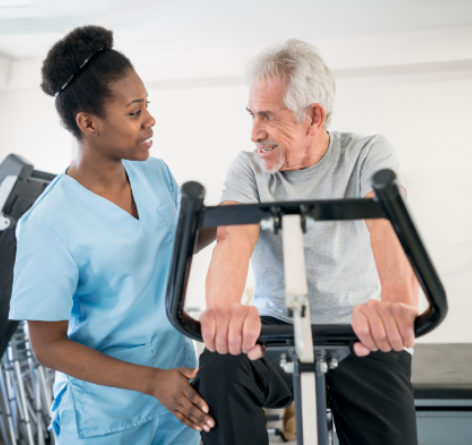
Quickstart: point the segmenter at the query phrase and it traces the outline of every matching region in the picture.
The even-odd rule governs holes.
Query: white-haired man
[[[412,386],[410,382],[411,354],[404,349],[414,345],[414,320],[418,312],[418,283],[389,223],[385,219],[319,223],[304,236],[312,324],[351,323],[360,341],[354,345],[355,352],[327,375],[327,383],[340,444],[372,445],[416,444],[416,421]],[[392,146],[381,136],[366,137],[327,130],[332,115],[335,87],[332,75],[312,46],[295,39],[260,53],[248,68],[250,92],[247,109],[254,120],[251,139],[256,145],[255,152],[241,152],[228,170],[221,204],[252,203],[273,201],[367,197],[373,196],[370,180],[374,173],[382,168],[399,169]],[[268,444],[263,407],[280,407],[289,405],[293,398],[292,378],[262,354],[263,350],[255,342],[263,324],[291,323],[285,307],[281,237],[260,230],[258,225],[218,227],[217,241],[207,277],[207,309],[201,317],[203,339],[207,348],[200,358],[200,369],[194,385],[210,406],[210,414],[217,420],[214,428],[205,427],[202,438],[205,445]],[[245,307],[240,304],[251,257],[255,277],[254,306]]]

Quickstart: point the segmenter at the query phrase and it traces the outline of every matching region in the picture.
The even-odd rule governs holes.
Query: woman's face
[[[105,118],[97,120],[96,146],[105,157],[116,160],[123,159],[143,161],[149,157],[149,151],[152,145],[153,127],[156,121],[150,114],[147,107],[148,103],[146,90],[143,83],[134,70],[130,70],[125,77],[110,85],[114,98],[105,105]]]

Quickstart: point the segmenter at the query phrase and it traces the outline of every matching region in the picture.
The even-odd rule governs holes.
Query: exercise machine
[[[23,444],[36,445],[53,444],[54,438],[47,430],[50,420],[50,406],[52,402],[52,388],[53,374],[37,362],[31,350],[26,323],[8,320],[13,279],[13,273],[16,251],[16,243],[15,230],[19,219],[33,204],[56,175],[35,170],[34,166],[18,155],[9,154],[0,165],[0,393],[0,429],[5,445]]]
[[[280,352],[280,364],[286,372],[293,373],[297,431],[297,444],[327,445],[331,442],[327,417],[325,375],[329,368],[334,368],[351,353],[352,347],[357,338],[350,325],[311,325],[302,235],[319,221],[328,221],[385,218],[390,221],[407,256],[429,302],[429,308],[415,320],[415,336],[420,337],[435,329],[445,318],[447,311],[447,301],[445,291],[409,213],[394,173],[390,170],[381,170],[372,177],[372,185],[377,197],[370,199],[347,199],[259,203],[247,205],[207,206],[203,204],[205,193],[204,187],[196,182],[187,182],[182,186],[177,229],[166,299],[167,316],[176,329],[196,341],[202,341],[200,323],[188,315],[185,309],[185,296],[197,234],[201,228],[243,224],[260,224],[262,230],[270,230],[277,234],[282,231],[283,243],[286,304],[293,317],[293,326],[263,326],[258,341],[271,351]]]
[[[18,220],[33,204],[56,175],[35,170],[33,165],[18,155],[10,153],[0,165],[0,289],[0,357],[4,352],[8,343],[18,325],[18,321],[8,320],[10,302],[13,279],[13,269],[15,260],[16,248],[15,230]]]

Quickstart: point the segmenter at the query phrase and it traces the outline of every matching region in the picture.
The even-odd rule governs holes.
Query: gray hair
[[[282,79],[288,83],[284,103],[293,113],[296,123],[302,123],[310,106],[315,103],[321,104],[326,112],[324,127],[328,128],[331,121],[336,87],[333,75],[320,56],[316,48],[312,45],[296,39],[290,39],[285,43],[272,46],[264,50],[247,65],[245,78],[247,83],[250,87],[257,84],[262,80]]]

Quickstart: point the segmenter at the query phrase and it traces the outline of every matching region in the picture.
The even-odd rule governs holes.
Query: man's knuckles
[[[360,323],[353,327],[357,336],[361,339],[364,339],[370,337],[371,335],[370,329],[367,323]]]

